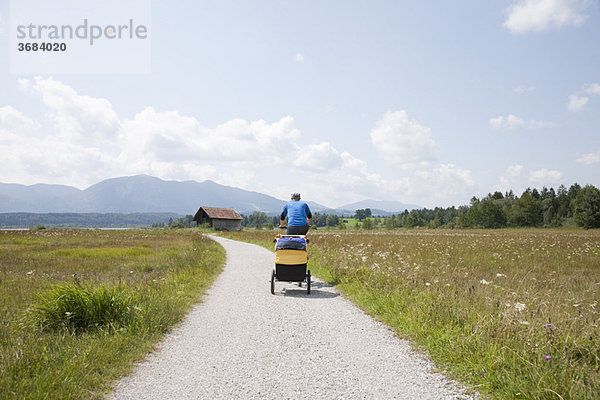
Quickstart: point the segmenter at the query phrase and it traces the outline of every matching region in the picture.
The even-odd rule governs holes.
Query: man
[[[280,227],[284,227],[285,218],[288,217],[288,221],[287,234],[300,235],[304,235],[308,232],[309,226],[312,221],[312,215],[308,205],[303,201],[300,200],[301,197],[299,193],[294,193],[291,196],[291,200],[284,207],[280,219]]]

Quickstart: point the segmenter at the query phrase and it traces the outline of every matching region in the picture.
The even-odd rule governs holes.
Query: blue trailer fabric
[[[282,237],[277,240],[276,246],[276,250],[287,249],[306,250],[306,239],[298,237]]]

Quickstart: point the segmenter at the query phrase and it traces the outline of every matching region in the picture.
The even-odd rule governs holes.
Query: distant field
[[[225,257],[222,248],[196,230],[137,230],[115,231],[55,229],[34,231],[0,231],[0,354],[0,397],[4,399],[69,399],[100,398],[114,380],[129,370],[133,362],[140,359],[156,343],[159,338],[184,316],[222,269]],[[97,314],[111,322],[105,324],[97,322],[80,325],[76,318],[82,310]],[[61,315],[46,312],[72,295],[78,296]],[[36,319],[32,309],[39,313],[45,312],[45,319]],[[109,293],[108,306],[101,295]],[[42,303],[40,295],[54,300]],[[49,326],[54,317],[57,326]],[[70,325],[85,328],[68,329]],[[119,310],[116,303],[124,305]]]
[[[411,339],[452,376],[475,387],[487,397],[501,399],[599,399],[600,392],[600,230],[541,230],[441,230],[349,231],[311,231],[309,268],[317,275],[336,285],[346,295],[369,313],[393,327],[400,335]],[[269,248],[275,232],[238,232],[230,236],[259,243]]]

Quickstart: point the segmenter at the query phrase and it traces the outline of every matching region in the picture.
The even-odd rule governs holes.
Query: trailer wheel
[[[310,294],[311,292],[311,273],[309,269],[307,272],[307,294]]]
[[[272,271],[271,280],[271,294],[274,294],[275,292],[275,274],[276,274],[275,270]]]

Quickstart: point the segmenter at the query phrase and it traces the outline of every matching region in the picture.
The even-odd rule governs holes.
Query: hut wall
[[[211,220],[212,224],[211,223],[212,227],[216,229],[223,229],[231,231],[234,230],[241,230],[241,220],[231,220],[217,219],[213,219]]]

